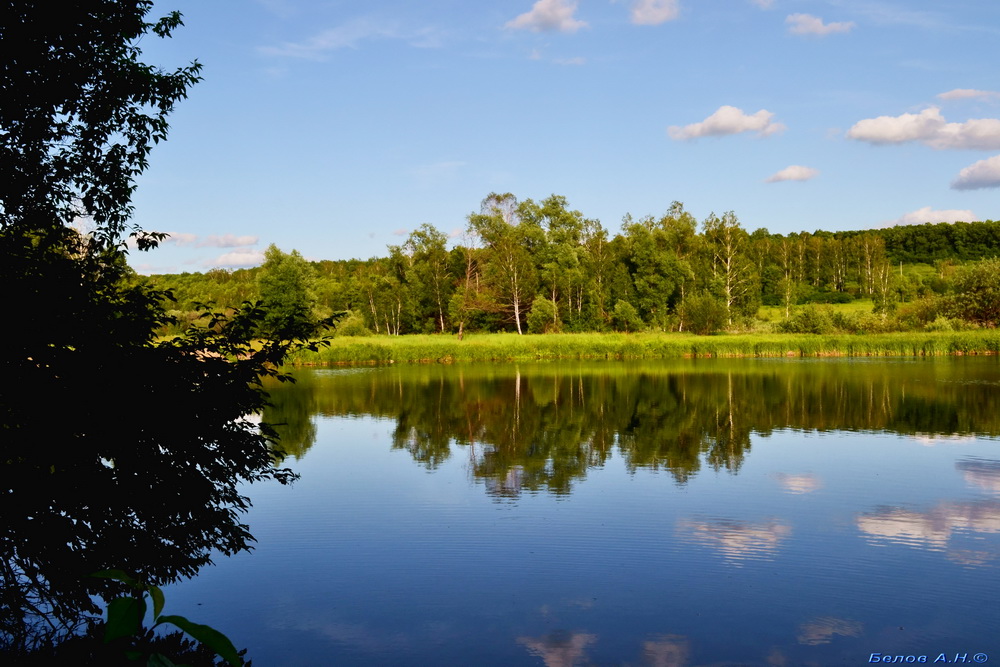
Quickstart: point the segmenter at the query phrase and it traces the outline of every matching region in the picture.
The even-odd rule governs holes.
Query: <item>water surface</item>
[[[168,591],[168,610],[221,628],[260,665],[726,665],[868,664],[872,654],[939,657],[983,653],[1000,662],[1000,559],[1000,365],[994,357],[916,360],[709,360],[458,366],[419,366],[301,371],[299,384],[275,387],[269,421],[282,421],[289,464],[303,476],[291,489],[265,485],[248,489],[256,505],[247,519],[258,542],[257,551],[226,560]]]

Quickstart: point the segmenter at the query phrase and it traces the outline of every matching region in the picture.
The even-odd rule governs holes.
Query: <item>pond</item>
[[[256,552],[227,559],[167,591],[167,610],[222,629],[260,665],[797,665],[864,664],[884,658],[909,662],[1000,661],[1000,370],[998,358],[935,359],[710,360],[356,368],[297,371],[298,384],[275,386],[267,421],[282,422],[289,465],[303,476],[292,488],[264,485],[248,488],[255,505],[246,519],[258,541]]]

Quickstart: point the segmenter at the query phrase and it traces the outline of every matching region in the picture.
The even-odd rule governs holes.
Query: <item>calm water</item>
[[[767,360],[400,367],[303,371],[297,385],[276,388],[268,421],[286,421],[285,441],[294,454],[285,463],[303,474],[292,488],[264,485],[248,489],[256,505],[247,520],[259,541],[255,553],[226,560],[168,591],[167,610],[216,626],[246,648],[257,665],[800,665],[867,664],[873,654],[935,659],[982,653],[1000,661],[1000,363],[994,357],[927,360]]]

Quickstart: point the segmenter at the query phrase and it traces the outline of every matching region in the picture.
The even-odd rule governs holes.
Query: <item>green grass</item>
[[[873,302],[869,299],[861,299],[853,302],[841,304],[807,304],[822,309],[830,309],[831,313],[837,312],[847,315],[872,314]],[[761,320],[776,322],[785,319],[785,306],[760,306],[756,317]],[[792,314],[807,307],[807,305],[794,305],[791,309]]]
[[[963,332],[908,332],[871,335],[755,334],[732,334],[709,336],[675,334],[552,334],[519,336],[515,334],[468,334],[462,342],[452,335],[424,335],[335,338],[328,347],[315,352],[301,351],[292,356],[290,363],[298,365],[322,364],[413,363],[496,361],[522,361],[560,359],[622,359],[708,357],[858,356],[925,356],[963,354],[995,354],[1000,352],[1000,330],[976,330]]]

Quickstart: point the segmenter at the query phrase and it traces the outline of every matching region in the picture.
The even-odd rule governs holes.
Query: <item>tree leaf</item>
[[[108,617],[105,630],[104,642],[107,643],[119,638],[138,634],[142,628],[141,620],[145,610],[145,604],[143,600],[133,597],[121,597],[111,601],[107,607]]]
[[[184,617],[175,615],[167,615],[159,618],[157,625],[164,623],[170,623],[176,626],[203,644],[209,647],[230,664],[237,667],[241,664],[237,650],[230,640],[222,633],[209,626],[193,623]]]
[[[138,586],[138,581],[132,576],[120,569],[109,569],[93,573],[89,576],[100,578],[106,578],[120,581],[127,584],[132,587]]]
[[[161,614],[165,604],[165,598],[161,589],[157,586],[153,585],[149,585],[148,588],[150,594],[153,602],[153,614],[154,622]]]

